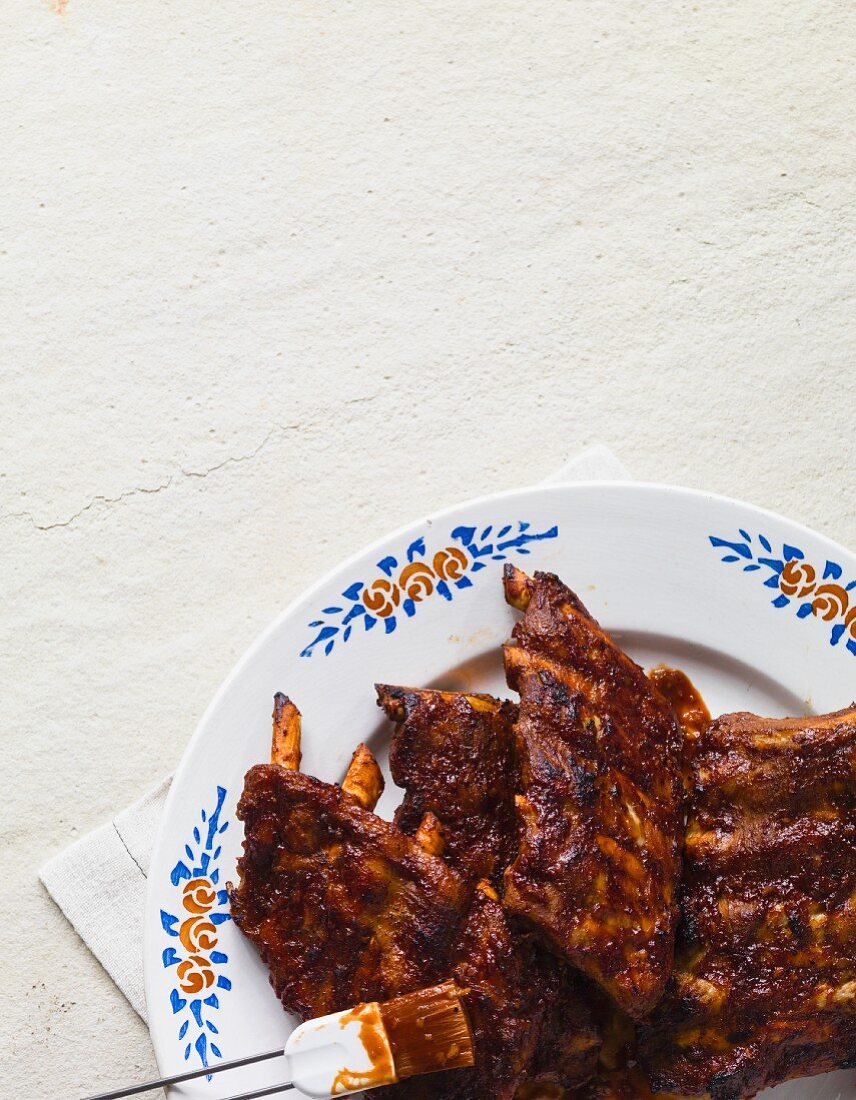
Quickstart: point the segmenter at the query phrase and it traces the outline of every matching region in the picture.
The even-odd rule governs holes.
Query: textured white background
[[[850,2],[776,0],[694,3],[630,0],[409,0],[356,3],[69,0],[62,14],[44,0],[6,0],[0,12],[0,321],[2,368],[0,503],[3,952],[0,1094],[18,1097],[67,1097],[154,1069],[144,1029],[40,889],[34,872],[44,858],[121,807],[171,769],[220,679],[274,613],[340,557],[420,513],[486,491],[534,482],[587,442],[606,441],[637,475],[723,491],[785,512],[850,545],[856,542],[856,298],[853,104],[856,100],[856,12]]]

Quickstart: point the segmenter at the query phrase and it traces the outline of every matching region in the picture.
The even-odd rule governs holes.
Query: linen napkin
[[[39,872],[42,883],[91,952],[95,955],[143,1020],[147,1018],[143,980],[143,919],[147,877],[151,856],[171,777],[167,777],[155,788],[104,825],[91,832],[48,861]],[[607,447],[600,445],[582,451],[541,483],[553,485],[591,480],[602,481],[631,480],[631,475]]]

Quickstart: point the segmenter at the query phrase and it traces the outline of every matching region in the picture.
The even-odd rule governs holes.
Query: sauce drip
[[[671,705],[680,724],[687,742],[693,744],[711,721],[711,715],[699,691],[682,671],[661,664],[649,671],[648,678],[660,694],[664,696]]]

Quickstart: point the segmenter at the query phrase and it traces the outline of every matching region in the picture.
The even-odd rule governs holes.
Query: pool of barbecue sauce
[[[711,715],[700,693],[687,676],[680,670],[663,665],[659,665],[649,671],[648,678],[660,694],[664,696],[671,705],[681,726],[686,740],[691,743],[696,742],[703,731],[711,721]]]

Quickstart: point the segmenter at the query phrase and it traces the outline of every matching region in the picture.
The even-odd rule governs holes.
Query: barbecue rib
[[[406,790],[395,821],[406,832],[415,833],[428,813],[438,821],[444,840],[443,859],[469,882],[485,877],[501,883],[503,872],[516,854],[519,838],[513,799],[518,782],[513,729],[516,707],[488,696],[377,685],[379,703],[396,725],[390,752],[390,767],[394,781]],[[529,1081],[570,1087],[591,1077],[599,1048],[599,1036],[585,1005],[581,980],[531,936],[517,930],[515,937],[517,952],[533,994],[529,1008],[537,1025],[538,1043],[526,1076]]]
[[[681,732],[668,702],[653,688],[642,671],[597,624],[577,598],[554,574],[538,573],[532,579],[508,564],[504,576],[507,601],[525,613],[513,630],[514,644],[504,647],[508,684],[520,694],[520,712],[516,730],[522,794],[516,800],[521,829],[520,853],[505,874],[505,902],[509,911],[529,920],[546,935],[560,954],[602,986],[623,1010],[637,1020],[649,1012],[661,996],[672,966],[682,804],[680,773]]]
[[[391,746],[389,762],[393,781],[406,791],[394,819],[404,833],[414,833],[428,811],[434,814],[442,825],[445,838],[444,861],[469,881],[487,879],[499,884],[503,871],[516,854],[518,838],[514,804],[516,777],[513,727],[517,708],[490,696],[377,685],[378,701],[390,719],[397,723]]]
[[[493,889],[486,884],[477,890],[417,841],[371,812],[380,790],[380,772],[366,747],[359,747],[341,788],[294,771],[299,755],[299,713],[283,696],[275,703],[273,757],[287,760],[289,765],[260,765],[249,770],[237,812],[245,827],[244,851],[238,863],[239,886],[230,888],[231,913],[238,927],[253,941],[270,970],[272,984],[284,1007],[306,1018],[338,1010],[364,1000],[385,1000],[453,976],[468,991],[464,996],[472,1024],[477,1056],[476,1067],[394,1085],[396,1099],[430,1095],[440,1100],[511,1100],[538,1038],[539,1005]]]
[[[791,1078],[825,1071],[856,1061],[856,707],[821,717],[772,720],[745,714],[726,715],[713,722],[700,738],[693,765],[695,789],[689,816],[675,972],[666,997],[640,1033],[640,1055],[655,1086],[695,1096],[707,1093],[715,1100],[753,1095],[760,1089]]]
[[[652,1093],[647,1077],[639,1064],[636,1030],[631,1020],[617,1008],[597,1001],[594,1008],[603,1036],[596,1072],[590,1081],[566,1096],[563,1100],[685,1100],[673,1093]],[[648,679],[669,703],[681,727],[684,739],[684,760],[683,769],[686,774],[693,747],[710,721],[710,714],[701,693],[684,673],[676,669],[660,665],[648,671]]]

